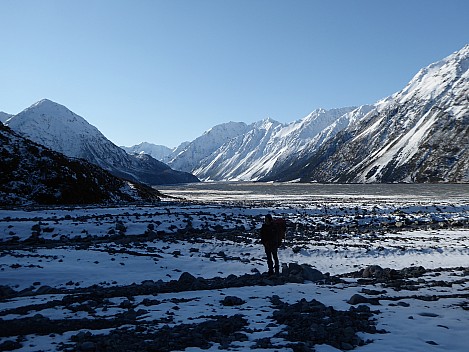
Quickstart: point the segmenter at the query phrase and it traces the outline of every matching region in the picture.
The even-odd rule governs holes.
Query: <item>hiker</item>
[[[261,242],[264,246],[267,258],[268,268],[268,275],[270,276],[274,274],[274,267],[275,269],[275,274],[278,275],[279,273],[279,264],[278,255],[277,251],[279,246],[279,240],[278,229],[271,215],[267,214],[265,217],[264,222],[260,230]],[[275,261],[275,267],[273,266]]]

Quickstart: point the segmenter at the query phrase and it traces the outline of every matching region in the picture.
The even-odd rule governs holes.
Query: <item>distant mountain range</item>
[[[229,122],[215,126],[201,136],[174,149],[143,142],[136,146],[119,148],[106,139],[97,129],[61,105],[45,100],[39,102],[15,116],[4,114],[0,117],[11,128],[34,141],[71,157],[83,158],[119,176],[151,184],[193,182],[199,179],[207,181],[238,180],[262,181],[331,182],[364,183],[397,182],[469,182],[469,45],[442,60],[423,68],[402,90],[374,104],[328,110],[318,109],[301,119],[285,125],[269,118],[249,125],[242,122]]]
[[[169,166],[192,173],[203,180],[240,180],[371,183],[390,182],[469,182],[469,44],[459,51],[419,71],[404,89],[374,104],[357,107],[327,110],[319,109],[302,119],[285,125],[270,119],[249,125],[232,122],[216,126],[165,159]],[[137,152],[153,153],[146,147],[133,149]]]

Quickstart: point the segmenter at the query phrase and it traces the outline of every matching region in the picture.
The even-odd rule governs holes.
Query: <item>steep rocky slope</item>
[[[83,160],[67,158],[62,154],[52,151],[17,134],[6,126],[0,123],[0,154],[1,158],[0,179],[0,206],[35,204],[88,204],[151,201],[159,201],[160,193],[147,186],[130,182],[116,177],[97,166]]]

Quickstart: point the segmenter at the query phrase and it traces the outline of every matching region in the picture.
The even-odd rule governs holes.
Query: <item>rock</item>
[[[142,281],[141,285],[144,287],[153,287],[155,286],[155,282],[152,280],[146,280]]]
[[[255,341],[257,343],[251,348],[254,349],[273,349],[275,348],[273,344],[271,343],[271,339],[267,337],[266,338],[262,338],[258,339]]]
[[[16,291],[11,288],[8,286],[4,285],[0,285],[0,298],[2,298],[12,296],[16,294]]]
[[[426,317],[438,317],[439,315],[435,313],[425,312],[421,312],[423,313],[417,313],[421,316]]]
[[[366,267],[363,272],[362,275],[363,278],[380,278],[383,274],[384,271],[383,270],[380,266],[376,265],[372,265],[367,267]]]
[[[341,345],[341,349],[344,350],[353,350],[354,348],[355,347],[351,344],[346,342],[342,342]]]
[[[425,342],[428,344],[433,345],[437,345],[439,344],[431,340]]]
[[[19,349],[23,347],[23,346],[20,342],[8,340],[1,343],[0,344],[0,351],[11,351]]]
[[[255,274],[260,275],[260,271],[256,268],[252,268],[254,269],[251,269],[251,273]]]
[[[94,351],[96,350],[96,346],[94,342],[88,341],[84,341],[86,342],[81,343],[79,347],[80,351]]]
[[[378,305],[380,304],[378,300],[375,298],[368,298],[363,296],[359,294],[355,294],[346,302],[352,305],[361,304],[366,303],[374,305]]]
[[[222,305],[225,306],[236,306],[245,304],[246,302],[242,299],[238,297],[234,296],[226,296],[221,302]]]
[[[274,306],[278,306],[278,307],[282,305],[283,303],[278,295],[273,295],[271,298],[271,302]]]
[[[303,271],[302,266],[296,263],[289,263],[288,265],[286,274],[291,276],[300,274]]]
[[[194,290],[204,290],[209,288],[209,286],[207,282],[207,280],[202,277],[198,277],[192,286]]]
[[[416,266],[412,267],[410,267],[402,269],[399,273],[404,277],[407,278],[413,278],[423,276],[421,275],[425,274],[426,270],[423,266],[414,267]]]
[[[301,264],[302,271],[302,275],[305,280],[315,282],[324,279],[324,275],[318,270],[313,268],[309,265],[303,264],[302,266]]]
[[[45,285],[40,287],[36,290],[36,294],[40,294],[38,295],[50,293],[53,289],[52,287]]]
[[[380,290],[382,291],[368,289],[364,288],[360,291],[363,293],[369,295],[376,295],[385,294],[388,292],[385,290]]]
[[[190,285],[197,281],[196,277],[195,277],[191,274],[187,272],[183,272],[179,278],[178,282],[181,284],[188,285]]]
[[[121,308],[128,309],[133,308],[133,305],[130,301],[126,299],[127,300],[122,301],[119,306]]]

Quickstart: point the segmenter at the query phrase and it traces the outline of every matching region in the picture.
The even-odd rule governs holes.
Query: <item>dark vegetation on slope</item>
[[[132,183],[116,177],[97,166],[83,160],[68,158],[61,154],[50,150],[19,135],[0,123],[0,160],[1,165],[0,174],[0,206],[15,206],[27,204],[95,204],[142,201],[158,201],[161,194],[150,187],[140,184]]]

